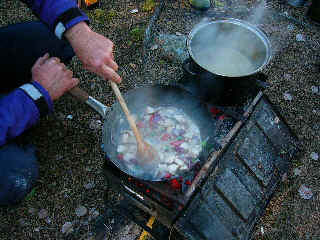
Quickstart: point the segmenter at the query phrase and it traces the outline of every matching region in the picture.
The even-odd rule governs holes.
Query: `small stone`
[[[278,124],[280,121],[279,117],[275,117],[274,119],[274,123]]]
[[[311,159],[315,160],[315,161],[319,160],[319,156],[318,153],[314,152],[313,151],[310,155]]]
[[[72,120],[73,118],[74,117],[70,114],[71,115],[67,115],[66,117],[68,120]]]
[[[293,31],[295,28],[295,26],[291,24],[290,23],[287,27],[287,28],[289,31]]]
[[[293,170],[294,176],[301,176],[301,172],[303,172],[298,168],[296,168]]]
[[[305,41],[305,36],[302,34],[297,34],[296,37],[296,39],[298,42]]]
[[[313,109],[312,111],[315,115],[317,112],[317,110]]]
[[[56,115],[57,119],[62,120],[66,119],[65,118],[65,116],[62,112],[58,112],[54,115]]]
[[[95,210],[95,208],[91,208],[93,209],[90,209],[89,214],[89,221],[90,221],[96,218],[100,215],[99,211]]]
[[[75,211],[76,215],[79,217],[85,216],[86,215],[88,211],[87,208],[81,205],[77,207]]]
[[[57,155],[56,156],[56,160],[58,161],[63,159],[63,156],[59,154]]]
[[[292,95],[288,93],[284,93],[283,96],[286,101],[292,101],[293,99]]]
[[[46,223],[50,224],[52,221],[48,216],[45,220]]]
[[[40,231],[40,227],[38,227],[34,228],[35,233],[36,232],[39,232]]]
[[[137,67],[137,65],[133,63],[129,63],[129,66],[134,69],[138,68]]]
[[[23,218],[22,218],[18,219],[18,221],[19,225],[23,227],[27,225],[26,220]]]
[[[28,213],[32,215],[35,215],[37,211],[35,208],[32,207],[28,209]]]
[[[154,46],[150,46],[152,47],[150,48],[152,51],[158,49],[160,47],[156,44],[152,45]]]
[[[311,86],[311,90],[313,94],[317,94],[320,95],[320,87],[318,86]]]
[[[38,215],[39,219],[43,219],[47,217],[48,217],[48,211],[45,209],[43,209],[39,211]]]
[[[283,76],[285,80],[289,80],[293,77],[292,76],[291,74],[286,74],[288,73],[284,74],[284,76]]]
[[[72,232],[73,230],[73,224],[70,222],[66,222],[62,227],[61,232],[63,233],[67,233],[67,234]]]
[[[92,170],[92,168],[90,167],[85,167],[85,169],[87,172],[91,172]],[[102,147],[102,149],[103,149],[103,148]]]
[[[93,130],[98,130],[102,128],[102,124],[101,120],[93,120],[95,119],[91,120],[89,124],[89,128]]]
[[[288,178],[287,175],[287,173],[284,173],[282,176],[282,182],[286,182]]]
[[[301,185],[298,191],[301,197],[302,198],[306,200],[308,200],[312,198],[313,194],[311,189],[307,187],[303,184],[304,185]]]
[[[133,9],[129,11],[131,12],[130,13],[134,14],[137,13],[138,13],[138,9]]]
[[[94,188],[95,186],[95,184],[91,182],[90,182],[86,184],[85,183],[84,188],[88,190]]]
[[[183,36],[183,34],[179,32],[174,33],[178,36]]]

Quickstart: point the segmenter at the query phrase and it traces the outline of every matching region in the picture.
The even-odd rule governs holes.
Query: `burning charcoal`
[[[172,188],[176,189],[180,189],[181,187],[181,183],[178,183],[180,182],[176,179],[173,179],[171,182],[171,184]]]

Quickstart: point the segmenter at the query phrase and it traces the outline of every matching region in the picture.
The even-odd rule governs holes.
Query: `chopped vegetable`
[[[177,176],[181,171],[185,171],[191,168],[199,161],[198,156],[202,149],[202,147],[206,145],[206,140],[202,142],[199,128],[197,126],[186,114],[179,109],[172,107],[161,107],[153,108],[147,106],[142,115],[136,117],[136,123],[145,141],[154,147],[159,154],[160,161],[154,171],[154,176],[159,176],[159,178],[171,178]],[[128,129],[121,134],[117,149],[119,155],[119,159],[124,161],[127,166],[127,168],[133,171],[136,169],[140,170],[136,159],[136,150],[137,152],[136,140],[132,131]]]

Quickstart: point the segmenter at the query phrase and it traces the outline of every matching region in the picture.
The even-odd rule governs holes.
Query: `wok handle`
[[[106,115],[109,110],[109,108],[94,98],[90,96],[89,95],[87,92],[78,87],[75,87],[70,90],[69,89],[69,93],[80,101],[80,102],[85,103],[97,112],[104,118],[106,117]]]
[[[111,81],[109,81],[112,88],[126,116],[130,126],[137,140],[138,146],[138,147],[143,145],[143,139],[135,123],[135,121],[131,115],[128,108],[126,103],[116,83],[110,80]]]
[[[80,101],[80,102],[85,103],[86,103],[86,102],[89,98],[89,94],[80,88],[79,87],[75,87],[70,90],[69,89],[69,93]]]

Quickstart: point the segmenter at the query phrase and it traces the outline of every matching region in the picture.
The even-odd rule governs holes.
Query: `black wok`
[[[215,143],[213,138],[216,129],[210,114],[205,104],[199,99],[193,96],[185,90],[177,86],[169,85],[155,85],[151,86],[146,86],[129,90],[124,96],[125,100],[132,115],[140,115],[147,106],[154,107],[174,107],[183,111],[199,128],[201,137],[201,141],[206,142],[203,146],[202,150],[199,156],[200,163],[208,158],[213,146]],[[121,170],[129,175],[140,179],[152,181],[162,181],[178,177],[188,173],[190,169],[187,170],[169,178],[158,178],[148,172],[145,172],[137,165],[134,169],[127,167],[124,161],[118,158],[117,146],[118,146],[120,136],[123,131],[130,129],[129,125],[121,108],[118,102],[114,103],[110,109],[87,94],[80,89],[74,89],[70,92],[79,99],[88,104],[104,118],[103,139],[104,151],[113,164],[117,166]]]

